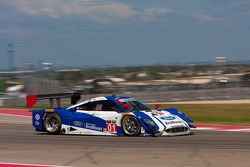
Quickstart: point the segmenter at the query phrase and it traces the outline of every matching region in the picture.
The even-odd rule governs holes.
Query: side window
[[[98,111],[103,111],[103,106],[102,102],[98,102],[94,105],[95,107],[95,109],[93,110]]]
[[[103,101],[96,101],[92,102],[89,102],[88,106],[88,110],[91,111],[102,111],[103,109]]]
[[[111,101],[112,104],[114,109],[115,109],[115,111],[121,112],[122,110],[115,102]]]
[[[78,110],[93,111],[102,111],[103,107],[103,101],[95,101],[93,102],[89,102],[81,105],[77,107]]]
[[[101,100],[103,101],[98,101],[90,102],[83,104],[77,107],[77,110],[94,111],[117,111],[119,112],[121,110],[119,106],[117,104],[112,101],[108,100]]]
[[[92,106],[91,108],[92,105],[91,102],[89,102],[84,104],[83,104],[77,107],[77,110],[87,110],[85,111],[91,110]]]
[[[108,100],[107,99],[104,103],[102,112],[103,111],[118,111],[119,112],[121,110],[119,106],[112,101]]]
[[[102,100],[104,101],[99,101],[93,102],[93,109],[96,111],[120,111],[120,109],[118,105],[111,101],[107,100]]]

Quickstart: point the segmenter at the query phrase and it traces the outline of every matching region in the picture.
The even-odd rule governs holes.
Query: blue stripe
[[[165,130],[167,129],[165,125],[163,124],[165,123],[161,123],[163,122],[158,118],[155,116],[152,117],[156,118],[164,127],[164,131]]]

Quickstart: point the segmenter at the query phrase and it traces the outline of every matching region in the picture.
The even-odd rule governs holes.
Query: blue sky
[[[88,65],[92,66],[107,65],[143,65],[196,62],[205,61],[214,61],[216,56],[225,56],[230,60],[249,60],[250,44],[250,0],[135,0],[97,0],[0,0],[0,69],[7,69],[7,44],[11,43],[15,44],[15,49],[16,65],[20,66],[22,63],[29,62],[36,64],[40,61],[52,62],[57,65],[72,66],[81,66]]]

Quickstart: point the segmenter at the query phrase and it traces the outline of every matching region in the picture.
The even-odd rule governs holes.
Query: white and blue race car
[[[135,99],[130,97],[118,96],[112,95],[114,96],[96,97],[73,105],[67,108],[61,108],[61,107],[46,109],[32,111],[32,121],[36,131],[42,132],[46,132],[49,134],[65,134],[98,135],[125,136],[170,136],[191,134],[190,128],[195,126],[191,124],[193,121],[189,119],[186,115],[173,108],[152,110],[147,106]],[[52,106],[53,104],[53,99],[57,99],[57,103],[62,96],[58,97],[54,96],[53,97],[43,96],[30,96],[27,98],[29,106],[33,106],[37,99],[41,99],[45,98],[50,99]]]

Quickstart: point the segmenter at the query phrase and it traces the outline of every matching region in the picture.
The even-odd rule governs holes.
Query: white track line
[[[24,165],[28,167],[36,166],[38,167],[42,166],[40,167],[64,167],[62,166],[50,165],[46,165],[32,164],[28,164],[16,163],[12,163],[0,162],[0,166],[3,165],[21,165],[19,166]]]

